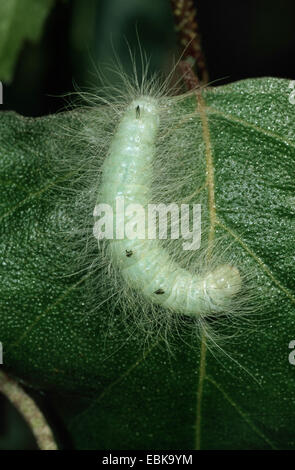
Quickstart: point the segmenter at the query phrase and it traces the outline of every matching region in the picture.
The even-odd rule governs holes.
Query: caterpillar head
[[[142,97],[136,99],[132,101],[127,110],[133,114],[134,118],[139,119],[143,116],[142,115],[146,116],[150,115],[154,117],[158,115],[159,108],[159,104],[157,100],[155,98],[147,96],[140,96]]]

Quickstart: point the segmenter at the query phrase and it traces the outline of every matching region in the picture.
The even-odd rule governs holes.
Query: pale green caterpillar
[[[121,82],[118,87],[107,86],[92,93],[80,93],[84,103],[71,113],[69,124],[60,130],[64,146],[62,156],[57,149],[52,149],[50,165],[61,173],[59,180],[66,181],[53,189],[59,191],[58,215],[62,225],[59,241],[65,252],[73,255],[63,267],[66,276],[76,276],[77,283],[83,294],[82,318],[87,321],[88,315],[95,315],[99,326],[103,317],[109,327],[102,326],[107,337],[116,323],[127,329],[128,338],[140,338],[140,344],[144,345],[158,336],[170,350],[170,344],[178,336],[184,341],[196,345],[195,338],[206,336],[209,345],[219,346],[221,342],[253,327],[253,313],[256,309],[257,295],[251,284],[253,275],[238,246],[221,230],[215,227],[213,237],[209,241],[211,228],[206,152],[203,136],[203,125],[197,101],[198,90],[183,93],[183,89],[170,87],[171,75],[163,80],[157,76],[150,76],[147,63],[144,59],[139,72],[134,64],[134,76],[127,76],[119,63],[115,66]],[[139,205],[145,209],[151,203],[168,205],[173,202],[179,207],[183,204],[200,205],[202,209],[202,237],[200,248],[186,251],[182,248],[185,237],[161,239],[151,239],[146,235],[132,239],[126,236],[97,240],[94,227],[102,218],[96,206],[107,204],[111,209],[117,225],[121,227],[116,218],[116,200],[124,196],[125,205]],[[125,223],[132,225],[135,214],[125,212]],[[172,222],[167,219],[168,230],[172,231]],[[113,346],[117,337],[111,336]],[[69,139],[63,138],[67,132]]]
[[[222,264],[210,272],[204,275],[193,274],[188,270],[179,266],[157,240],[149,240],[146,236],[145,239],[114,239],[109,242],[108,252],[113,264],[117,267],[128,287],[141,293],[149,301],[160,305],[166,309],[177,313],[195,317],[223,311],[228,307],[232,299],[241,290],[241,279],[238,269],[228,264]],[[120,122],[111,143],[108,155],[103,165],[100,192],[100,200],[109,205],[116,211],[115,199],[123,195],[126,202],[144,206],[148,204],[151,191],[152,167],[155,151],[155,143],[160,123],[159,103],[155,97],[143,96],[132,101],[123,114]],[[132,213],[127,220],[132,223]]]

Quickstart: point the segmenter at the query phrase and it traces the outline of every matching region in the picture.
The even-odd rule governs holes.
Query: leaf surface
[[[0,339],[3,344],[5,367],[32,387],[46,391],[63,420],[77,449],[294,449],[295,389],[295,369],[288,361],[290,341],[295,338],[295,271],[294,267],[295,217],[295,107],[289,101],[288,80],[265,78],[246,80],[220,87],[207,89],[195,98],[195,118],[201,121],[201,133],[190,138],[202,142],[207,178],[208,211],[214,231],[227,234],[232,243],[230,248],[254,276],[258,292],[263,298],[259,327],[226,345],[226,354],[216,351],[212,354],[204,341],[195,350],[176,338],[173,357],[156,341],[144,349],[137,336],[129,338],[117,314],[111,324],[108,316],[85,315],[83,299],[84,279],[81,273],[74,277],[64,277],[63,268],[75,254],[57,247],[54,235],[60,228],[60,219],[55,219],[60,195],[54,188],[60,183],[61,175],[53,172],[49,157],[53,139],[62,156],[65,137],[57,129],[67,127],[76,114],[66,113],[39,119],[25,119],[12,113],[2,113],[0,121],[1,194]],[[65,225],[75,216],[75,207],[65,220]]]

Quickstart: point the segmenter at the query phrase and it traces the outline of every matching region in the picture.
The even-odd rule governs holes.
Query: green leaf
[[[55,0],[10,0],[0,2],[0,79],[7,82],[11,81],[16,61],[24,41],[28,40],[34,42],[39,40],[42,30],[44,22]]]
[[[229,235],[233,252],[254,275],[257,288],[263,298],[263,308],[257,313],[261,320],[253,331],[227,343],[225,349],[231,358],[217,350],[212,355],[204,340],[200,348],[192,348],[176,337],[172,357],[157,340],[143,350],[139,335],[129,338],[117,314],[110,325],[109,315],[85,315],[83,272],[73,277],[64,277],[64,267],[76,254],[57,245],[55,236],[61,228],[61,219],[57,219],[60,193],[54,189],[61,182],[66,185],[66,174],[55,171],[56,159],[49,158],[53,150],[62,158],[66,139],[62,131],[77,119],[75,113],[60,114],[39,119],[25,119],[12,113],[2,113],[0,121],[1,253],[0,339],[3,343],[4,363],[8,371],[35,388],[45,390],[78,449],[294,449],[295,389],[295,368],[288,361],[290,340],[295,339],[295,271],[294,267],[295,217],[295,108],[289,101],[288,80],[266,78],[247,80],[220,87],[203,90],[194,119],[201,119],[201,134],[191,136],[196,142],[204,137],[202,149],[214,192],[216,211],[215,230]],[[71,205],[69,192],[70,214],[64,217],[65,226],[75,218],[75,207]],[[192,107],[192,99],[188,98],[187,106]]]

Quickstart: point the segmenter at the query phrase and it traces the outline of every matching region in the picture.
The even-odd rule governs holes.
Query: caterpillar
[[[160,247],[156,241],[135,239],[131,240],[125,238],[124,240],[112,240],[110,248],[110,255],[120,271],[125,281],[129,286],[141,291],[147,299],[177,313],[191,316],[195,316],[220,312],[228,305],[232,297],[238,293],[241,287],[241,280],[239,272],[236,268],[229,265],[222,265],[203,277],[192,274],[187,270],[178,266],[170,257],[166,250]],[[101,198],[105,203],[115,207],[115,201],[118,196],[122,196],[130,203],[147,205],[150,191],[149,183],[151,179],[151,164],[155,151],[155,144],[160,118],[157,100],[152,97],[143,96],[133,101],[129,105],[122,118],[112,142],[108,156],[103,166]],[[132,214],[127,221],[132,222]]]
[[[141,71],[134,69],[134,76],[130,78],[117,63],[117,72],[122,82],[120,87],[105,87],[101,93],[82,93],[83,106],[74,109],[68,127],[62,129],[62,135],[68,134],[62,156],[56,149],[51,152],[55,175],[58,169],[64,176],[70,174],[69,182],[60,188],[59,209],[63,226],[61,237],[67,253],[74,252],[74,266],[68,262],[66,275],[84,275],[85,311],[98,315],[109,316],[109,325],[121,320],[132,336],[136,330],[143,337],[145,342],[159,335],[168,346],[176,334],[184,338],[187,331],[192,338],[205,335],[212,344],[219,344],[224,340],[246,330],[250,322],[253,329],[253,317],[248,317],[256,308],[257,297],[252,286],[252,274],[240,251],[224,234],[216,231],[214,240],[209,239],[210,225],[206,161],[202,130],[203,124],[197,107],[196,90],[185,92],[169,85],[174,71],[164,80],[149,75],[148,62],[143,61]],[[184,236],[150,239],[146,226],[142,236],[129,237],[123,232],[120,237],[101,238],[97,236],[97,227],[108,221],[108,213],[97,209],[99,205],[111,208],[113,216],[113,233],[123,230],[116,204],[123,197],[129,208],[139,206],[146,210],[149,204],[170,204],[172,200],[179,208],[186,203],[199,203],[202,213],[200,249],[183,250]],[[125,209],[125,227],[135,225],[134,211]],[[172,235],[173,225],[171,220],[168,230]]]

